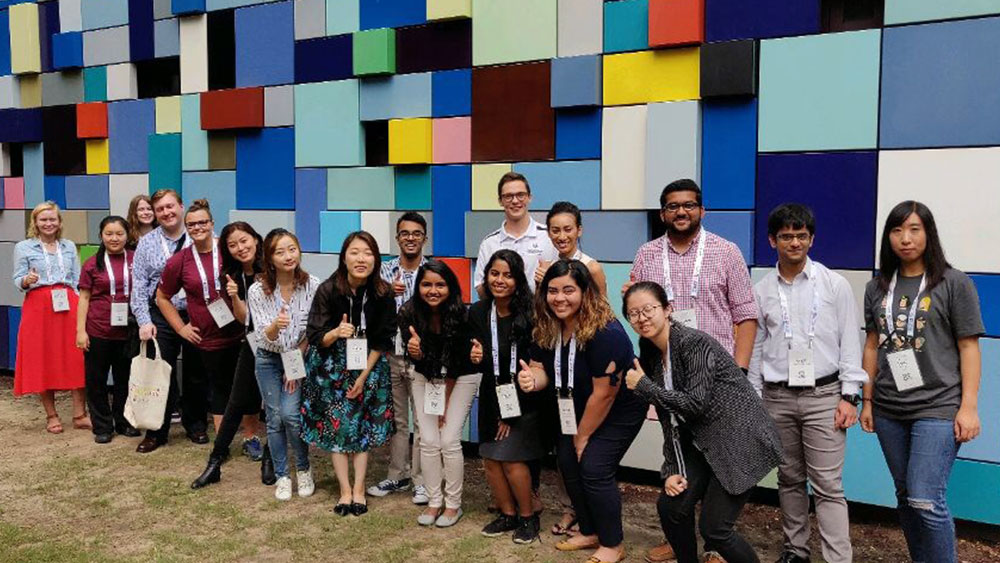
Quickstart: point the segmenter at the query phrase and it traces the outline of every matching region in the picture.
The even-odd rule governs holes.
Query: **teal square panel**
[[[208,169],[208,133],[201,129],[200,104],[200,97],[197,93],[183,96],[181,100],[182,138],[182,171],[200,171]]]
[[[294,85],[295,141],[295,167],[336,166],[360,166],[365,163],[364,138],[359,116],[359,89],[357,80],[348,80]]]
[[[609,53],[629,51],[644,50],[648,48],[648,17],[649,11],[648,0],[620,0],[604,3],[604,52]]]
[[[181,171],[182,167],[182,136],[178,134],[152,134],[148,138],[149,172],[149,187],[154,190],[169,188],[181,191],[182,183]]]
[[[394,172],[392,167],[368,167],[366,168],[332,168],[328,170],[327,183],[327,208],[334,210],[394,210]]]
[[[360,212],[344,211],[322,211],[320,215],[320,250],[324,253],[339,253],[343,242],[347,235],[361,229],[361,221]]]
[[[428,210],[432,209],[431,184],[431,174],[429,166],[403,166],[395,168],[395,208],[403,210]]]
[[[878,125],[880,50],[880,29],[762,41],[760,51],[759,152],[861,149],[876,148]]]
[[[106,101],[107,97],[107,74],[106,67],[102,66],[83,68],[84,88],[84,102]]]

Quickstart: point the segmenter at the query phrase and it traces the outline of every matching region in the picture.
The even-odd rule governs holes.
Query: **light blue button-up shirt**
[[[80,273],[80,265],[75,244],[67,239],[61,239],[57,241],[59,252],[47,253],[40,239],[32,238],[16,243],[14,251],[14,265],[12,277],[16,287],[23,292],[40,287],[64,284],[77,290]],[[32,268],[39,276],[38,281],[27,288],[22,287],[22,280]],[[60,252],[62,257],[62,262],[58,261]]]

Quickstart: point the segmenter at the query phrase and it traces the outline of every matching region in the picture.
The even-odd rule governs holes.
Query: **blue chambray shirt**
[[[47,266],[46,255],[42,242],[37,237],[16,243],[14,251],[14,265],[12,277],[16,287],[23,292],[40,287],[64,284],[77,290],[80,273],[80,265],[75,244],[67,239],[59,239],[58,244],[62,254],[62,268],[58,262],[58,253],[49,254],[49,260]],[[21,285],[22,280],[33,267],[40,279],[26,290]]]

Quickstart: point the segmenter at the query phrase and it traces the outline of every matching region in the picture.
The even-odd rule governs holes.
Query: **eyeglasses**
[[[784,233],[776,235],[776,239],[784,243],[789,243],[795,240],[804,243],[808,242],[812,235],[807,232],[805,233]]]
[[[512,203],[515,199],[519,202],[523,202],[531,195],[527,192],[519,192],[517,193],[512,193],[504,194],[500,196],[501,201],[505,203]]]
[[[627,312],[627,317],[630,323],[634,323],[638,321],[641,316],[646,319],[651,319],[653,312],[663,307],[661,305],[655,304],[648,304],[640,309],[632,309]]]
[[[701,207],[701,205],[694,201],[689,201],[682,203],[670,203],[665,205],[662,209],[670,213],[675,213],[681,208],[689,212]]]
[[[396,234],[398,239],[419,240],[425,237],[425,233],[422,231],[400,231]]]
[[[188,230],[207,228],[212,222],[211,220],[203,220],[197,221],[187,222],[185,225]]]

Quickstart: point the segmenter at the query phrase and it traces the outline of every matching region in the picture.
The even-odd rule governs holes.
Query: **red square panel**
[[[704,42],[704,0],[649,0],[648,37],[649,47],[658,47],[694,44],[698,44]]]
[[[206,130],[214,130],[260,128],[264,127],[264,91],[262,87],[220,90],[205,92],[201,94],[201,129]]]
[[[446,264],[456,275],[462,290],[462,296],[463,302],[468,303],[471,301],[471,260],[466,258],[437,258],[442,262]]]
[[[77,131],[77,137],[81,139],[99,139],[108,138],[108,122],[107,105],[102,102],[93,102],[91,103],[76,104]]]

